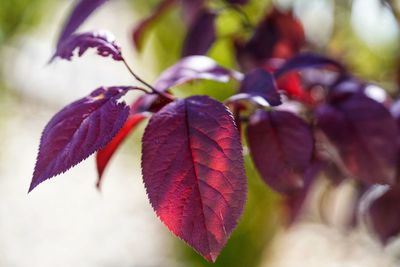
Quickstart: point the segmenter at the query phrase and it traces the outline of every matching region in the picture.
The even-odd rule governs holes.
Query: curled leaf
[[[194,96],[189,98],[170,103],[152,117],[146,129],[143,137],[142,160],[143,177],[150,203],[161,220],[173,233],[185,241],[206,259],[214,262],[237,224],[239,218],[242,213],[246,198],[247,184],[243,163],[242,148],[239,135],[231,114],[222,104],[205,96]]]
[[[306,170],[310,167],[311,163],[314,144],[312,132],[309,127],[303,120],[292,113],[284,111],[274,111],[268,112],[259,109],[250,119],[247,129],[247,137],[250,150],[250,154],[257,168],[265,182],[275,190],[284,193],[290,193],[304,187],[304,177]]]
[[[237,80],[241,80],[243,78],[243,74],[239,72],[222,67],[219,65],[212,59],[208,57],[204,56],[189,56],[182,59],[175,64],[164,71],[159,77],[154,86],[158,90],[163,92],[169,89],[169,88],[195,80],[199,79],[214,80],[214,81],[226,83],[232,78]]]
[[[88,48],[96,48],[98,55],[105,57],[111,56],[114,60],[119,61],[123,60],[120,47],[115,43],[115,37],[111,33],[104,31],[96,31],[94,32],[87,32],[85,33],[73,34],[61,44],[57,49],[51,60],[57,57],[68,60],[71,60],[74,50],[78,48],[78,56],[82,56]]]
[[[329,66],[333,67],[337,70],[343,72],[345,71],[345,68],[338,62],[330,58],[320,55],[312,53],[303,53],[293,57],[289,59],[280,67],[274,72],[275,77],[279,77],[288,72],[293,71],[298,71],[305,68],[315,68],[323,66]]]
[[[88,96],[72,103],[64,108],[54,116],[46,126],[42,134],[35,168],[29,191],[31,191],[40,183],[54,176],[64,172],[110,142],[124,124],[129,114],[129,107],[123,103],[118,103],[118,99],[126,93],[129,87],[111,87],[107,88],[99,88],[94,91]]]

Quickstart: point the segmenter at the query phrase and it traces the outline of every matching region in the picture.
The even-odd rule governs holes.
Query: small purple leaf
[[[94,91],[88,96],[72,103],[64,108],[53,117],[44,129],[42,135],[34,173],[30,187],[29,192],[33,190],[38,184],[54,176],[66,171],[86,158],[99,149],[105,146],[114,137],[124,124],[129,114],[129,107],[124,103],[119,103],[116,101],[128,91],[130,87],[111,87],[107,88],[99,88]]]
[[[95,32],[90,32],[75,34],[73,34],[61,44],[57,49],[51,60],[57,57],[68,60],[71,60],[74,50],[78,48],[78,56],[82,56],[88,48],[97,48],[97,54],[104,57],[111,56],[114,60],[119,61],[123,60],[120,47],[116,44],[115,38],[111,33],[104,31],[97,31]]]
[[[313,136],[309,127],[303,120],[292,113],[284,111],[274,111],[268,112],[259,109],[255,114],[251,116],[249,124],[247,128],[247,137],[251,155],[256,167],[267,184],[277,191],[284,193],[291,193],[299,189],[304,187],[304,174],[311,164],[313,149]]]
[[[239,72],[222,67],[216,63],[213,59],[205,56],[190,56],[180,60],[175,64],[164,71],[159,77],[154,86],[158,90],[164,92],[170,88],[175,86],[199,79],[213,80],[219,82],[224,83],[228,82],[232,78],[238,80],[243,79],[243,74]]]
[[[243,163],[242,148],[239,135],[231,114],[224,105],[206,96],[193,96],[186,99],[178,100],[167,105],[151,118],[143,136],[142,161],[143,178],[148,196],[152,206],[163,223],[176,235],[185,241],[206,259],[214,262],[237,224],[238,220],[242,213],[246,199],[247,183]]]
[[[305,68],[315,68],[323,66],[331,66],[341,72],[345,72],[345,68],[338,62],[334,60],[324,56],[312,53],[303,53],[293,57],[288,60],[280,67],[274,73],[275,77],[279,77],[288,72],[293,71],[298,71]]]
[[[248,94],[253,97],[259,96],[263,98],[272,106],[276,106],[282,104],[280,95],[278,92],[277,86],[273,76],[268,72],[260,68],[251,71],[245,75],[244,79],[241,84],[239,92]]]
[[[398,132],[396,122],[387,109],[381,104],[361,94],[355,94],[321,106],[316,109],[316,116],[318,125],[337,149],[350,174],[360,181],[373,184],[393,184],[395,179],[396,164],[398,159],[397,147],[392,141],[397,140]]]
[[[187,34],[183,44],[182,53],[182,57],[194,55],[202,55],[206,54],[214,42],[216,38],[215,22],[216,14],[207,10],[203,10],[198,13],[196,18],[190,27]]]
[[[89,17],[91,13],[106,2],[108,0],[78,0],[69,17],[64,26],[62,33],[61,33],[57,43],[57,48],[59,48],[61,44],[73,34],[85,20]]]

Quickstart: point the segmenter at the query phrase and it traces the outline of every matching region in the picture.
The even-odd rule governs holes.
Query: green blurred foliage
[[[45,12],[51,10],[51,6],[54,5],[55,1],[49,0],[0,0],[0,47],[6,42],[8,41],[18,34],[26,32],[37,25],[43,18]]]

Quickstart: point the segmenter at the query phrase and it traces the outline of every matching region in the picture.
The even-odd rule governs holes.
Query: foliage
[[[245,207],[248,183],[245,172],[242,148],[242,136],[246,137],[251,157],[258,172],[269,187],[282,195],[294,221],[310,188],[322,172],[335,183],[345,179],[353,179],[359,187],[359,206],[353,212],[360,210],[369,218],[370,226],[384,243],[400,231],[398,216],[394,216],[398,196],[399,132],[399,106],[387,94],[383,100],[372,97],[376,86],[355,76],[340,62],[327,56],[308,51],[302,25],[291,12],[274,8],[266,13],[255,26],[245,12],[248,1],[163,0],[133,31],[133,41],[139,50],[146,44],[145,35],[167,10],[178,7],[182,10],[188,30],[183,42],[181,59],[162,73],[153,85],[144,81],[130,67],[117,43],[108,33],[100,32],[75,33],[81,23],[106,1],[79,0],[63,30],[53,57],[70,60],[77,48],[79,57],[89,48],[95,48],[100,56],[109,57],[124,64],[128,70],[144,87],[120,86],[97,89],[87,96],[67,106],[54,116],[43,131],[36,165],[30,191],[43,181],[67,170],[97,151],[96,155],[100,185],[103,172],[112,156],[122,142],[144,118],[150,117],[142,141],[142,173],[149,200],[161,221],[177,236],[185,241],[208,261],[215,261],[238,223]],[[229,10],[238,15],[239,27],[226,41],[234,50],[240,71],[224,67],[205,55],[219,39],[215,25],[222,10]],[[182,98],[175,97],[172,89],[194,80],[210,80],[224,84],[234,79],[240,84],[235,92],[222,103],[207,96],[199,95]],[[129,106],[119,99],[133,89],[145,93]]]

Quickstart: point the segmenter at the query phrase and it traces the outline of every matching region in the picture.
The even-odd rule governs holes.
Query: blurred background
[[[89,53],[82,58],[76,58],[73,62],[57,61],[49,66],[47,63],[53,52],[58,35],[75,1],[66,0],[0,0],[0,266],[14,267],[134,267],[181,267],[219,266],[232,267],[258,266],[289,267],[317,267],[400,266],[400,241],[395,240],[385,247],[381,246],[371,234],[361,227],[348,230],[347,204],[354,194],[352,185],[343,184],[333,190],[323,181],[315,186],[298,221],[289,227],[285,227],[285,214],[281,197],[267,188],[258,176],[247,154],[245,158],[250,187],[246,208],[240,223],[216,263],[209,264],[169,232],[156,217],[147,199],[140,171],[140,139],[145,125],[132,135],[112,161],[106,172],[102,190],[98,192],[95,187],[96,177],[94,158],[91,157],[68,172],[44,183],[28,196],[27,192],[35,162],[41,131],[53,114],[70,102],[85,95],[101,85],[122,85],[135,83],[122,64]],[[373,82],[392,93],[397,90],[399,47],[399,27],[395,12],[378,0],[253,0],[243,8],[254,25],[265,12],[275,6],[283,10],[292,9],[303,24],[309,45],[316,51],[329,54],[345,62],[356,76]],[[136,53],[131,40],[131,31],[136,22],[151,12],[158,0],[112,0],[96,11],[79,30],[106,29],[113,32],[123,49],[125,56],[137,73],[148,81],[154,81],[160,71],[172,64],[179,58],[183,37],[186,30],[179,10],[174,9],[165,14],[154,26],[146,41],[144,51]],[[232,48],[224,37],[236,29],[238,21],[237,14],[226,12],[218,18],[218,41],[208,54],[224,66],[236,68]],[[222,84],[202,81],[174,90],[177,95],[208,94],[221,100],[232,94],[237,85],[233,82]],[[399,2],[394,2],[395,10],[400,10]]]

